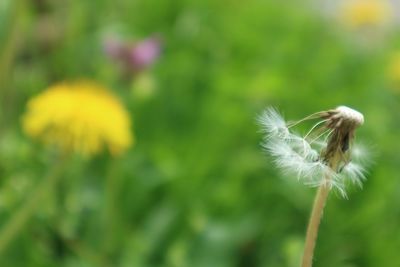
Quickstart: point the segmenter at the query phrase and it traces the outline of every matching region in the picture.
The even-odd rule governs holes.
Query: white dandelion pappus
[[[285,120],[282,117],[274,108],[270,107],[268,107],[258,119],[259,124],[262,126],[262,131],[267,134],[267,137],[276,137],[280,136],[280,137],[284,138],[288,137],[289,133]]]
[[[290,124],[286,123],[283,117],[273,108],[267,108],[258,120],[261,125],[264,135],[263,148],[273,156],[275,165],[287,175],[292,175],[296,177],[306,185],[316,187],[323,185],[336,189],[345,197],[345,185],[348,181],[361,187],[362,182],[365,178],[365,169],[356,160],[361,158],[362,150],[355,151],[357,155],[351,160],[351,144],[354,137],[354,130],[364,122],[363,115],[357,111],[344,106],[340,106],[335,109],[315,113],[301,120]],[[304,137],[292,132],[291,128],[304,121],[313,119],[319,119]],[[337,166],[332,166],[331,162],[334,157],[338,158]]]

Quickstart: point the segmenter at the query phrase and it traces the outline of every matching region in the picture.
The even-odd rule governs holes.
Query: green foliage
[[[86,160],[77,154],[67,160],[59,183],[44,196],[34,215],[2,253],[0,266],[34,266],[219,267],[238,266],[297,267],[299,263],[307,220],[315,190],[301,186],[293,179],[283,179],[260,149],[261,135],[255,119],[265,106],[274,105],[288,118],[298,119],[313,112],[347,104],[363,112],[367,122],[358,132],[358,139],[368,144],[375,158],[363,190],[351,190],[348,201],[332,194],[328,202],[317,245],[315,267],[400,266],[400,227],[400,182],[398,178],[400,121],[399,110],[400,97],[386,82],[387,55],[397,46],[398,33],[383,37],[374,48],[367,48],[349,37],[344,28],[328,20],[309,3],[298,1],[249,0],[244,2],[229,0],[50,1],[20,1],[0,3],[0,71],[1,118],[0,147],[0,229],[29,200],[32,193],[56,163],[57,152],[31,140],[22,132],[20,122],[27,100],[55,82],[85,78],[101,82],[119,95],[132,114],[137,144],[121,158],[113,159],[107,154]],[[103,54],[102,43],[106,32],[117,32],[127,39],[140,39],[156,33],[163,38],[163,53],[151,69],[131,79],[124,76],[118,66]],[[17,20],[10,14],[19,14]]]

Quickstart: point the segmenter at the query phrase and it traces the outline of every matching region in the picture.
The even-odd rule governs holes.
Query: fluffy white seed
[[[262,127],[262,129],[266,134],[267,132],[267,137],[278,137],[285,138],[289,135],[289,131],[287,127],[286,123],[282,116],[273,108],[267,108],[263,113],[258,119],[258,121]]]

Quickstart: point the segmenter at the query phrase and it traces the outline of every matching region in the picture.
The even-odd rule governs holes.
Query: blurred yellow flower
[[[112,155],[119,155],[133,144],[133,139],[130,128],[131,124],[129,114],[120,103],[118,99],[101,86],[91,82],[76,82],[74,83],[63,83],[52,86],[45,91],[29,101],[27,107],[28,110],[23,118],[23,129],[31,137],[41,140],[47,144],[54,144],[64,150],[73,151],[87,155],[92,155],[100,153],[104,148],[108,149]]]
[[[343,9],[343,18],[346,24],[354,28],[360,28],[366,26],[379,26],[386,23],[391,17],[391,7],[390,3],[386,0],[346,0]]]
[[[398,53],[395,53],[391,56],[387,72],[388,79],[394,84],[396,85],[400,85],[400,52],[396,52]]]

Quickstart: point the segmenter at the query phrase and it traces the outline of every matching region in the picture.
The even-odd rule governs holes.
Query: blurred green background
[[[282,177],[260,147],[262,137],[255,119],[266,106],[276,106],[288,119],[298,119],[317,111],[348,105],[364,113],[367,122],[358,132],[357,140],[366,144],[374,158],[363,190],[349,189],[347,200],[334,193],[329,198],[321,227],[315,255],[315,267],[399,267],[400,262],[400,181],[398,173],[400,161],[400,60],[394,56],[400,48],[400,33],[395,14],[374,18],[356,27],[341,19],[339,4],[324,5],[323,1],[225,0],[142,0],[124,1],[0,0],[0,237],[5,225],[31,200],[31,196],[55,163],[55,150],[29,138],[22,130],[21,121],[28,100],[55,83],[66,80],[89,79],[99,82],[117,94],[131,114],[136,142],[122,157],[113,158],[105,153],[91,158],[75,155],[67,161],[58,186],[43,189],[44,195],[29,219],[1,251],[0,266],[36,266],[229,267],[298,267],[301,255],[305,232],[315,190],[302,185],[294,179]],[[104,53],[104,39],[114,34],[129,42],[155,36],[161,39],[162,53],[152,65],[142,71],[129,74]]]

